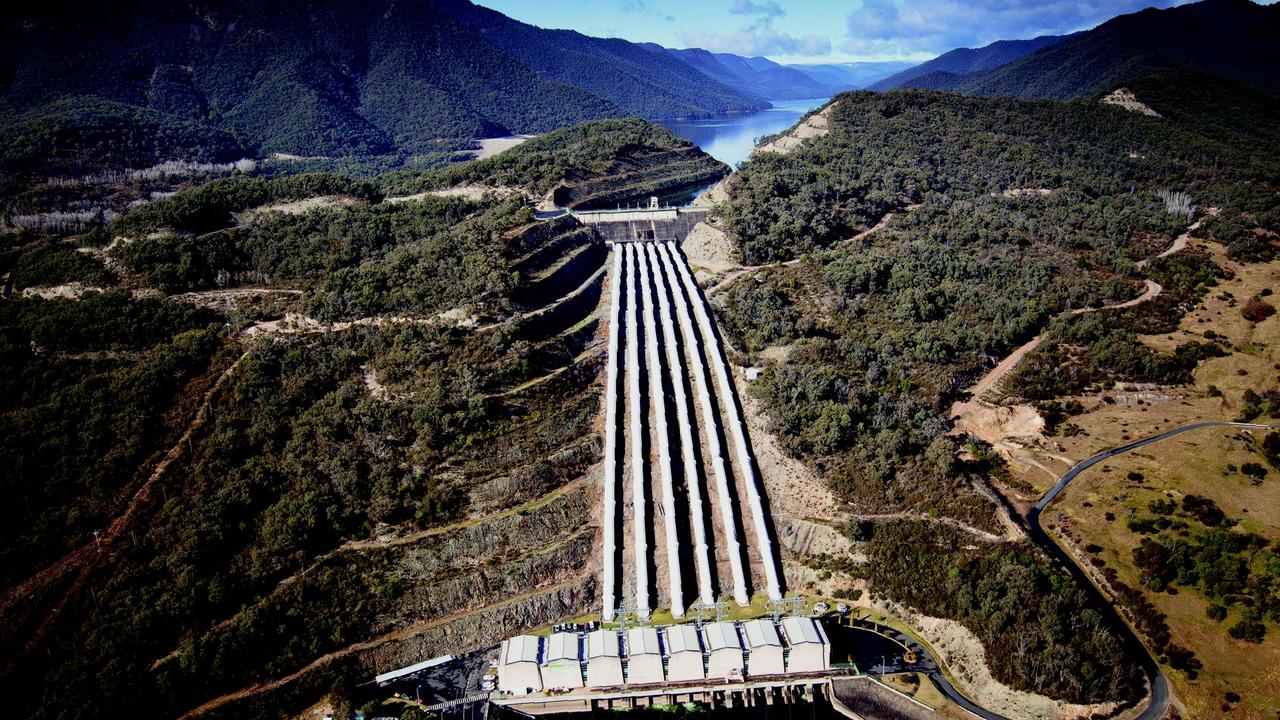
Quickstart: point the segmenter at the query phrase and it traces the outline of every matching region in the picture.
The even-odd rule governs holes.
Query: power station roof
[[[587,634],[587,658],[608,657],[620,657],[620,644],[618,634],[615,630],[598,629]]]
[[[654,654],[658,656],[661,652],[656,629],[651,627],[634,627],[627,630],[627,656]]]
[[[543,662],[548,663],[561,660],[579,660],[579,636],[575,633],[562,632],[553,634],[547,639],[547,647]]]
[[[507,640],[503,661],[506,665],[521,662],[528,662],[537,663],[539,659],[540,641],[538,637],[530,635],[518,635]]]
[[[817,625],[817,621],[812,618],[791,616],[783,619],[782,624],[787,641],[792,646],[802,644],[828,644],[825,636]]]
[[[695,652],[701,654],[702,648],[698,636],[697,628],[689,624],[666,627],[666,637],[669,654],[674,655],[684,652]]]
[[[772,621],[765,619],[754,619],[743,623],[743,627],[749,648],[757,648],[771,646],[781,647],[782,643],[776,626]]]
[[[742,646],[734,624],[729,622],[718,622],[705,625],[703,629],[708,650],[713,652],[727,648],[741,650]]]

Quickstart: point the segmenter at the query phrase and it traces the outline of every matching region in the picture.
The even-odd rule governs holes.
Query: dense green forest
[[[983,529],[994,525],[984,479],[995,470],[982,443],[950,434],[950,406],[982,371],[1052,322],[1051,340],[1023,364],[1013,385],[1029,397],[1055,397],[1065,388],[1120,379],[1183,383],[1200,360],[1224,352],[1212,342],[1190,343],[1171,353],[1154,353],[1134,336],[1169,328],[1215,284],[1221,271],[1205,255],[1183,252],[1138,269],[1137,261],[1157,254],[1189,226],[1188,213],[1167,201],[1160,191],[1185,191],[1197,207],[1221,207],[1222,226],[1241,256],[1270,257],[1275,245],[1252,231],[1269,226],[1280,203],[1280,157],[1256,150],[1280,143],[1276,129],[1263,118],[1275,116],[1280,100],[1230,83],[1184,74],[1134,82],[1163,120],[1087,102],[1056,103],[977,98],[926,92],[850,93],[836,97],[829,132],[785,154],[757,153],[728,183],[729,199],[713,212],[750,262],[766,266],[730,284],[716,299],[731,343],[767,369],[749,390],[763,402],[774,433],[789,453],[811,464],[858,513],[913,512],[954,517]],[[1119,649],[1048,628],[1030,637],[1028,628],[1060,613],[1038,602],[1072,605],[1074,589],[1031,551],[981,550],[952,559],[935,579],[899,547],[901,543],[931,556],[948,542],[932,530],[891,527],[872,564],[872,588],[927,613],[956,618],[983,637],[997,678],[1015,686],[1079,700],[1129,695],[1133,674],[1101,674],[1083,657],[1108,658]],[[991,573],[1027,575],[1026,623],[963,599]],[[1159,299],[1123,310],[1067,316],[1064,311],[1115,303],[1141,295],[1143,276],[1164,285]],[[1045,658],[1074,657],[1063,666],[1010,662],[1009,644],[1021,638]],[[893,217],[882,230],[853,239],[892,211]],[[787,353],[760,353],[782,344]]]
[[[1052,567],[1036,549],[1025,544],[983,549],[974,548],[972,539],[957,531],[921,522],[890,522],[875,525],[868,536],[858,535],[867,551],[867,562],[860,567],[875,592],[895,601],[959,620],[982,640],[994,674],[1010,684],[1081,703],[1134,698],[1141,686],[1141,674],[1126,656],[1125,649],[1087,595],[1059,569]]]
[[[894,87],[914,87],[953,91],[977,95],[1059,99],[1094,98],[1136,78],[1174,73],[1191,69],[1266,88],[1273,92],[1280,91],[1280,83],[1274,71],[1280,60],[1275,39],[1280,30],[1280,8],[1247,0],[1205,0],[1167,9],[1150,9],[1116,17],[1091,30],[1076,33],[1026,56],[1012,60],[997,67],[966,72],[963,68],[943,67],[909,79]]]
[[[591,119],[639,115],[650,118],[703,116],[768,107],[768,103],[730,89],[675,58],[656,54],[637,44],[533,27],[464,1],[424,0],[364,4],[314,3],[302,14],[288,2],[230,2],[207,8],[177,8],[156,0],[133,0],[108,6],[60,0],[9,13],[0,27],[0,117],[6,119],[0,137],[0,169],[81,172],[97,168],[143,167],[160,160],[290,153],[303,156],[410,156],[437,153],[452,140],[551,130]]]

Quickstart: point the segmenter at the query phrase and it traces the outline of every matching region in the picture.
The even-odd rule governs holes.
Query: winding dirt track
[[[994,388],[1030,352],[1040,345],[1046,337],[1046,333],[1041,333],[1013,351],[982,378],[969,391],[975,400]],[[1068,316],[1131,307],[1152,300],[1163,292],[1163,286],[1149,279],[1143,280],[1147,288],[1140,296],[1127,301],[1095,308],[1078,308],[1067,312]]]
[[[705,295],[709,298],[722,290],[740,277],[764,270],[798,265],[805,258],[799,257],[791,260],[759,265],[743,266],[727,273],[716,284],[705,291]],[[895,212],[888,212],[875,225],[851,237],[844,239],[825,251],[830,252],[844,248],[884,229],[894,216]],[[903,208],[901,212],[908,212],[918,206],[912,205]]]

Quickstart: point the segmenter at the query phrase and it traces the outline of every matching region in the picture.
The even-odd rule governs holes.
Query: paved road
[[[1027,515],[1031,538],[1063,564],[1085,590],[1094,596],[1095,604],[1100,608],[1120,634],[1132,657],[1138,657],[1151,688],[1150,700],[1147,707],[1136,720],[1157,720],[1165,715],[1170,703],[1168,682],[1156,661],[1115,609],[1111,601],[1102,594],[1085,571],[1043,530],[1040,519],[1041,512],[1069,483],[1085,470],[1106,459],[1190,431],[1212,427],[1236,427],[1256,429],[1274,429],[1268,425],[1244,423],[1206,421],[1189,424],[1146,438],[1101,452],[1075,465],[1047,492],[1035,504]]]
[[[894,628],[865,619],[852,621],[853,628],[876,633],[891,640],[898,645],[915,651],[918,657],[916,664],[908,665],[901,661],[901,654],[882,648],[863,649],[860,665],[872,675],[878,675],[902,672],[920,672],[926,675],[938,690],[954,703],[983,720],[1010,720],[1004,716],[977,705],[955,688],[942,670],[940,664],[930,651],[910,636]],[[879,659],[883,664],[875,663]]]
[[[1189,424],[1146,438],[1128,444],[1103,451],[1077,464],[1061,477],[1056,484],[1035,503],[1034,510],[1041,511],[1080,473],[1105,459],[1187,432],[1208,427],[1237,427],[1253,429],[1272,429],[1271,425],[1233,422],[1204,421]]]

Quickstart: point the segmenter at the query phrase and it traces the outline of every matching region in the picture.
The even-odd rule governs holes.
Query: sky
[[[1002,39],[1022,39],[1048,34],[1062,34],[1090,28],[1114,16],[1153,6],[1169,7],[1185,0],[540,0],[472,0],[521,21],[547,28],[566,28],[601,37],[618,37],[637,42],[655,42],[671,48],[695,47],[750,56],[762,55],[783,63],[804,63],[891,60],[923,61],[956,47],[977,47]]]

